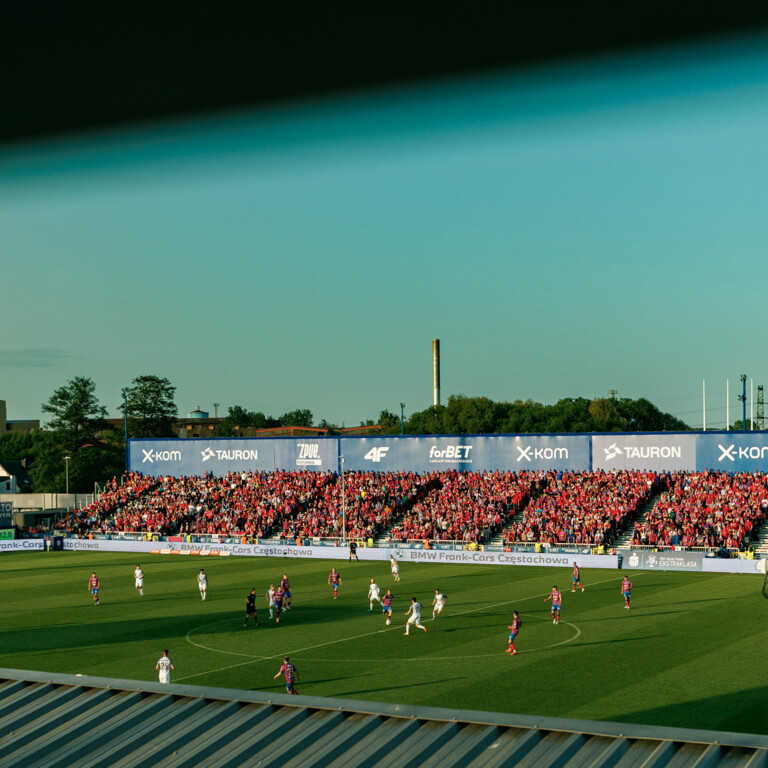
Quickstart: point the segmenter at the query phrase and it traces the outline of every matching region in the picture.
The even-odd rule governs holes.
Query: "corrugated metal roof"
[[[32,768],[72,767],[153,768],[264,766],[349,768],[360,765],[399,768],[403,766],[491,768],[495,766],[626,767],[768,766],[768,736],[753,735],[419,707],[213,688],[52,674],[0,668],[0,766]]]

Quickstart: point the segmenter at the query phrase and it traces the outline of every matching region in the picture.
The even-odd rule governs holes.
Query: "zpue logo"
[[[375,463],[379,463],[387,454],[390,449],[388,446],[374,446],[364,455],[364,459],[371,461]]]
[[[181,461],[181,451],[171,451],[167,450],[163,451],[142,448],[143,455],[142,463],[153,463],[156,461]]]
[[[209,446],[201,452],[202,462],[205,462],[212,458],[215,454],[212,448]]]
[[[606,461],[610,461],[619,455],[622,455],[623,453],[622,449],[614,443],[607,448],[604,448],[605,458]]]
[[[298,443],[299,453],[296,462],[296,466],[320,466],[322,462],[321,463],[319,444],[313,443]]]

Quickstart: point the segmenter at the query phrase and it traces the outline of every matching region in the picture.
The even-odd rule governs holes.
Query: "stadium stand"
[[[346,472],[343,483],[336,473],[296,471],[230,473],[223,477],[152,478],[133,473],[111,481],[99,499],[56,524],[61,531],[82,536],[98,533],[137,533],[167,535],[219,535],[304,542],[316,538],[366,540],[448,542],[483,545],[500,535],[504,545],[611,546],[624,529],[634,545],[744,549],[755,541],[768,513],[768,476],[761,474],[661,473],[637,471],[549,472],[463,472],[448,470],[420,475],[412,472]]]
[[[633,544],[674,547],[702,547],[744,550],[755,541],[768,513],[768,478],[764,475],[741,474],[733,475],[715,471],[705,473],[673,472],[666,478],[667,488],[641,522],[634,523]]]
[[[541,493],[529,503],[518,520],[506,530],[504,538],[507,543],[546,544],[552,546],[574,544],[611,545],[617,535],[634,517],[659,486],[660,476],[655,472],[625,471],[606,472],[594,471],[590,472],[548,472],[543,482]]]

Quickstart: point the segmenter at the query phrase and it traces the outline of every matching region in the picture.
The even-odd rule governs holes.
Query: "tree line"
[[[370,427],[378,434],[406,434],[411,435],[452,434],[683,431],[690,429],[682,420],[660,410],[645,398],[565,398],[550,406],[532,401],[496,402],[488,398],[451,395],[446,405],[425,408],[404,418],[388,410],[382,410],[376,420],[366,420],[359,426]],[[0,461],[27,459],[34,492],[64,492],[68,478],[70,492],[92,492],[95,484],[123,474],[125,459],[125,430],[106,421],[107,409],[96,397],[94,381],[85,377],[76,377],[54,391],[40,409],[49,417],[44,430],[32,433],[10,433],[0,436]],[[135,378],[122,392],[118,410],[127,417],[128,437],[133,438],[175,437],[173,426],[179,414],[175,401],[176,387],[166,378],[146,374]],[[323,420],[316,424],[310,409],[297,409],[275,417],[234,404],[213,431],[215,437],[234,437],[247,428],[266,429],[284,426],[315,427],[332,434],[340,434],[339,426]]]

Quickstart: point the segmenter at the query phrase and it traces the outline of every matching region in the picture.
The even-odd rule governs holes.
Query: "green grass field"
[[[570,570],[402,563],[400,584],[394,585],[387,564],[275,559],[147,556],[63,552],[0,555],[4,605],[0,636],[0,667],[157,681],[154,664],[166,646],[175,664],[174,683],[284,692],[283,679],[273,680],[283,656],[289,653],[302,678],[296,689],[302,694],[410,704],[761,733],[768,733],[768,603],[761,594],[762,577],[661,572],[629,572],[634,584],[631,612],[626,610],[619,590],[623,571],[582,571],[586,592],[571,594]],[[294,591],[294,607],[278,625],[269,621],[264,592],[287,571]],[[397,595],[394,624],[387,628],[379,610],[368,613],[367,588],[371,576]],[[423,603],[428,634],[417,630],[404,638],[404,615],[413,595]],[[252,587],[257,588],[260,628],[243,629],[245,597]],[[564,593],[562,623],[553,627],[545,597],[556,583]],[[515,658],[504,653],[513,608],[524,620]],[[432,622],[430,606],[436,586],[449,596],[443,616]],[[326,577],[334,563],[344,579],[339,600],[334,601]],[[94,570],[102,580],[101,606],[93,606],[86,582]],[[195,576],[202,566],[209,575],[209,600],[201,602]],[[138,561],[146,573],[144,598],[137,596],[131,575]]]

